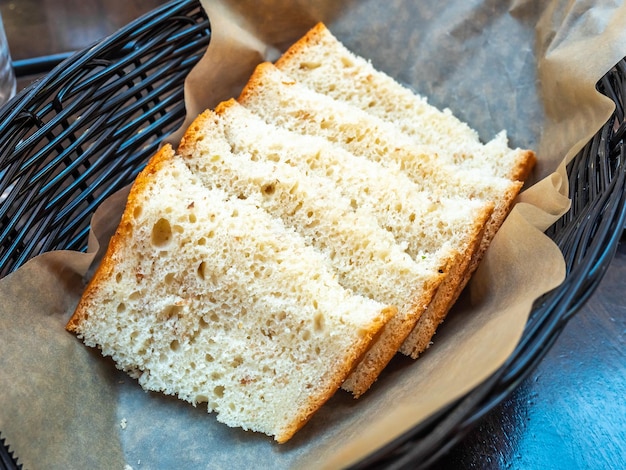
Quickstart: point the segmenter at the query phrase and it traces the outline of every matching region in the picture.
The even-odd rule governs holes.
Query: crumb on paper
[[[125,418],[123,418],[120,423],[121,430],[122,429],[126,429],[127,425],[127,419]]]
[[[124,469],[122,470],[134,470],[132,466],[128,464],[125,464]],[[141,464],[141,460],[138,460],[137,463],[137,465],[139,465]]]

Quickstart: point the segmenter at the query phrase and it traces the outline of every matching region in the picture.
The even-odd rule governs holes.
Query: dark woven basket
[[[92,47],[75,54],[45,77],[22,92],[0,111],[0,277],[8,274],[39,253],[59,249],[82,250],[86,248],[90,217],[103,200],[132,181],[156,149],[162,138],[181,125],[184,116],[183,79],[202,55],[210,40],[210,23],[195,0],[175,0],[157,9]],[[406,468],[427,467],[461,439],[488,412],[504,400],[534,368],[555,341],[563,327],[594,291],[614,255],[625,221],[623,151],[626,62],[620,62],[598,85],[599,90],[612,98],[618,106],[615,114],[568,167],[573,208],[547,232],[563,250],[567,264],[567,278],[565,283],[536,302],[520,343],[506,363],[491,377],[467,395],[360,463],[357,468]],[[0,446],[0,468],[15,468],[16,464]]]

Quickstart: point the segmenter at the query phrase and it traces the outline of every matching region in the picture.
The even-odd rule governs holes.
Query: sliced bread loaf
[[[67,326],[89,346],[98,347],[147,389],[175,395],[194,404],[205,402],[222,423],[271,435],[279,442],[286,442],[340,386],[358,397],[368,389],[397,350],[416,358],[429,344],[437,328],[460,293],[509,210],[535,159],[532,152],[509,148],[504,132],[484,146],[474,131],[446,110],[440,111],[344,47],[321,23],[283,55],[276,65],[260,64],[238,99],[246,108],[231,100],[198,117],[184,135],[177,156],[169,145],[156,154],[134,183],[121,222],[100,265]]]
[[[291,166],[299,169],[298,181],[310,180],[318,187],[314,197],[318,206],[332,194],[328,204],[332,207],[344,206],[347,213],[350,207],[371,212],[387,234],[393,234],[395,239],[430,276],[436,278],[438,272],[445,273],[443,283],[438,285],[437,296],[451,295],[450,289],[459,285],[462,267],[466,267],[493,206],[490,202],[455,197],[447,198],[432,195],[419,189],[406,175],[396,169],[388,168],[367,159],[357,157],[320,137],[301,135],[269,124],[231,99],[215,108],[225,136],[233,152],[255,162],[262,161],[270,163],[266,178],[274,178],[283,183],[290,180],[285,174],[294,172],[276,169]],[[392,320],[376,343],[342,387],[357,396],[365,392],[395,353],[415,323],[408,321]],[[411,292],[410,286],[419,286],[419,278],[412,279],[408,274],[397,276],[398,270],[389,270],[388,274],[374,279],[377,284],[391,283],[397,297],[387,297],[382,290],[377,300],[398,304],[400,317],[419,318],[412,309],[402,308]],[[349,228],[353,223],[349,216],[342,216],[343,222],[332,216],[338,211],[328,208],[323,210],[335,225],[347,224],[348,234],[358,236],[354,229]],[[200,144],[205,147],[213,147],[222,136],[208,135],[206,130]],[[231,163],[233,173],[245,163]],[[368,235],[368,243],[372,243],[377,239]],[[208,170],[212,175],[219,172],[213,168]],[[198,128],[205,129],[207,124],[199,124]],[[356,286],[357,292],[365,293]]]
[[[233,198],[218,189],[207,189],[167,145],[153,158],[134,183],[121,222],[100,265],[67,326],[90,346],[97,346],[121,368],[137,378],[144,389],[173,394],[192,403],[208,402],[208,411],[216,411],[219,422],[273,435],[278,442],[286,442],[339,387],[396,310],[348,291],[338,284],[335,275],[327,269],[326,261],[298,235],[249,201]]]
[[[419,144],[434,144],[439,152],[439,158],[467,168],[474,168],[494,175],[522,181],[526,179],[535,162],[534,152],[527,150],[509,148],[505,131],[500,133],[484,146],[480,141],[477,133],[466,124],[455,117],[448,108],[442,111],[428,103],[426,98],[416,94],[373,66],[370,62],[348,50],[323,24],[319,23],[288,49],[276,63],[277,67],[293,78],[319,92],[349,103],[397,126],[401,131],[415,139]]]

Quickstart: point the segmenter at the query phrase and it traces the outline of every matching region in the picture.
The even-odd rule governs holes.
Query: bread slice
[[[373,243],[377,241],[377,236],[356,233],[350,214],[339,217],[330,216],[338,211],[332,207],[345,207],[344,212],[349,213],[351,208],[369,211],[383,228],[383,236],[392,234],[400,246],[435,280],[439,273],[445,273],[444,284],[438,284],[438,296],[447,289],[443,286],[460,282],[457,267],[467,264],[484,225],[491,213],[493,205],[486,201],[455,198],[444,198],[422,191],[400,171],[384,167],[378,163],[355,156],[320,137],[300,135],[268,124],[233,100],[218,105],[216,112],[219,123],[198,122],[193,137],[207,154],[225,136],[235,159],[243,158],[257,163],[264,162],[268,165],[265,178],[279,180],[281,185],[291,180],[289,165],[298,169],[299,191],[303,190],[303,181],[311,181],[307,188],[313,186],[314,200],[307,204],[315,205],[328,214],[332,225],[347,225],[346,231],[356,240],[356,247],[351,253],[359,249],[363,240]],[[399,319],[391,320],[384,332],[342,387],[358,397],[368,389],[398,349],[424,310],[405,309],[406,300],[415,296],[410,287],[420,285],[419,277],[388,268],[388,273],[381,273],[372,280],[382,287],[389,282],[388,291],[396,293],[390,297],[382,289],[376,299],[399,305]],[[246,161],[230,162],[229,173],[236,174],[238,169],[251,164]],[[224,170],[207,167],[203,172],[209,173],[211,180]],[[241,184],[232,177],[221,182],[232,187]],[[349,285],[358,292],[365,294],[360,285]],[[219,126],[224,128],[211,134],[207,129]],[[315,218],[315,225],[320,227],[328,223]],[[371,263],[372,255],[367,255],[364,262]],[[181,150],[182,154],[199,152]],[[331,226],[325,232],[334,230]]]
[[[524,182],[528,176],[536,160],[534,153],[528,150],[508,148],[506,132],[502,132],[484,146],[480,141],[477,133],[466,124],[454,116],[449,109],[441,111],[428,103],[426,98],[416,94],[373,66],[370,62],[348,50],[323,24],[319,23],[284,53],[276,62],[276,66],[293,78],[319,92],[353,105],[397,126],[402,132],[414,138],[417,143],[435,145],[438,149],[440,158],[466,168],[474,168],[490,174]]]
[[[462,168],[449,162],[441,162],[434,146],[419,146],[394,125],[349,104],[316,92],[299,83],[268,62],[258,66],[240,95],[239,102],[266,121],[298,133],[323,137],[357,156],[371,160],[389,168],[401,171],[422,189],[440,197],[459,197],[469,199],[480,199],[494,203],[495,208],[476,244],[476,248],[464,267],[458,266],[460,282],[451,282],[440,292],[429,314],[428,324],[440,322],[444,318],[451,299],[457,298],[481,260],[494,235],[510,210],[521,187],[521,182],[484,174],[479,170]],[[414,358],[422,352],[417,345],[408,344],[401,351],[413,351],[409,354]],[[434,329],[430,329],[428,334],[434,334]]]
[[[215,411],[220,422],[274,436],[278,442],[286,442],[338,388],[396,310],[342,288],[318,252],[305,244],[301,236],[285,228],[282,223],[248,201],[232,198],[219,189],[206,189],[168,145],[156,154],[134,182],[120,225],[110,243],[108,250],[67,326],[90,346],[98,346],[104,355],[111,356],[119,368],[131,373],[146,390],[162,391],[193,403],[207,402],[209,411]]]

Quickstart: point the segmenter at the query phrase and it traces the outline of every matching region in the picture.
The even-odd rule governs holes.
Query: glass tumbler
[[[14,96],[16,89],[16,81],[15,74],[13,69],[11,57],[8,43],[1,16],[0,17],[0,105],[5,103]]]

